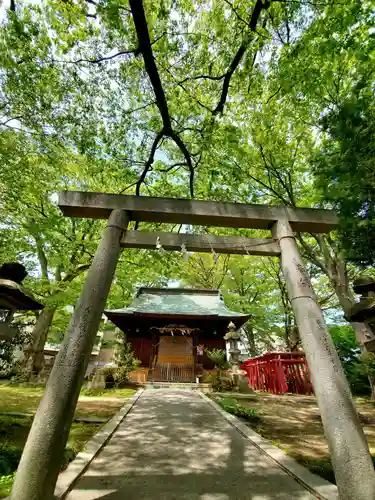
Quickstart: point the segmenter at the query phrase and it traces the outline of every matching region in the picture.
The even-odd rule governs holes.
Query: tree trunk
[[[349,316],[352,308],[356,301],[354,296],[349,289],[349,284],[346,276],[344,284],[339,277],[335,277],[334,279],[330,279],[335,291],[342,309],[345,315],[345,316]],[[360,345],[364,345],[365,341],[373,337],[371,330],[364,323],[350,322],[355,332],[357,341]]]
[[[318,235],[314,235],[320,249],[320,256],[315,253],[303,239],[299,234],[298,239],[307,258],[316,265],[326,274],[337,297],[345,316],[349,317],[352,307],[356,302],[355,297],[350,288],[349,279],[346,264],[342,256],[328,236]],[[372,331],[364,323],[350,322],[355,332],[356,339],[360,346],[362,351],[365,351],[365,341],[374,337]],[[371,388],[371,395],[375,400],[375,378],[368,377]]]
[[[371,376],[369,375],[368,377],[371,388],[371,401],[375,401],[375,376]]]
[[[321,250],[324,264],[320,266],[327,276],[338,298],[340,304],[346,317],[350,315],[351,309],[355,302],[355,297],[350,288],[349,278],[348,276],[346,264],[341,254],[333,248],[331,243],[322,235],[315,236]],[[363,346],[364,341],[374,336],[371,331],[365,324],[352,322],[352,325],[355,331],[357,340]]]
[[[47,307],[40,313],[33,330],[33,338],[31,350],[27,366],[28,372],[38,375],[42,370],[44,366],[44,346],[47,339],[48,332],[52,322],[56,307]]]
[[[301,343],[301,339],[299,334],[299,330],[297,325],[293,325],[291,328],[290,337],[290,348],[291,352],[298,351]]]
[[[325,262],[327,266],[327,275],[334,289],[345,316],[349,318],[352,306],[355,304],[355,297],[350,288],[348,276],[344,260],[339,257],[334,258],[326,252],[322,252],[325,258]],[[367,352],[365,345],[366,340],[368,340],[374,337],[373,332],[365,323],[351,322],[351,324],[355,332],[356,339],[361,348],[361,352]],[[371,399],[375,401],[375,377],[369,376],[368,377],[371,390]]]
[[[285,349],[290,352],[292,345],[291,335],[292,329],[292,325],[290,315],[290,311],[288,310],[284,307],[284,333]]]
[[[248,343],[248,348],[250,356],[255,356],[257,355],[257,351],[255,341],[254,330],[252,325],[249,324],[244,327],[244,330],[246,335],[246,339]]]

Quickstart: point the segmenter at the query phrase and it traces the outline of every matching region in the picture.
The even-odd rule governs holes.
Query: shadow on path
[[[174,390],[146,390],[106,446],[81,478],[68,496],[67,500],[92,500],[96,499],[117,500],[139,499],[188,500],[266,500],[270,499],[285,500],[310,500],[317,498],[311,494],[244,438],[209,405],[193,391]]]

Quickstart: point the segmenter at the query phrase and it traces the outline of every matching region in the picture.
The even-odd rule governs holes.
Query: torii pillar
[[[375,475],[374,468],[367,444],[343,369],[312,287],[311,282],[300,255],[293,232],[287,220],[280,220],[273,225],[273,235],[278,240],[281,251],[281,264],[289,295],[300,333],[321,415],[335,474],[340,500],[375,500]]]
[[[129,221],[129,217],[124,210],[113,210],[110,216],[86,279],[67,332],[56,359],[45,389],[44,394],[35,416],[19,465],[10,498],[14,500],[49,500],[53,498],[55,486],[79,394],[111,284],[121,250],[120,241]]]

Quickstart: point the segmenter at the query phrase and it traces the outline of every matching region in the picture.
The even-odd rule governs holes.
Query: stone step
[[[188,383],[179,383],[157,382],[152,383],[146,383],[144,387],[147,389],[173,389],[192,390],[196,390],[204,392],[212,392],[212,388],[211,384],[206,384],[192,383],[186,382]]]

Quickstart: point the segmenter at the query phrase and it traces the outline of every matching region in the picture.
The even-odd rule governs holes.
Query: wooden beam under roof
[[[327,233],[338,226],[338,218],[333,211],[320,209],[306,208],[293,208],[282,206],[272,206],[252,204],[244,204],[196,200],[110,194],[89,192],[69,191],[60,191],[59,196],[59,205],[64,215],[71,217],[107,219],[113,209],[123,209],[130,213],[132,221],[175,223],[208,226],[243,228],[270,229],[276,220],[288,220],[294,231],[305,232]]]
[[[211,252],[213,248],[216,253],[233,254],[243,254],[278,257],[280,254],[280,248],[278,243],[274,240],[270,238],[250,238],[239,236],[194,235],[194,234],[158,232],[127,231],[122,238],[121,242],[121,246],[127,248],[133,248],[156,249],[156,244],[157,240],[165,250],[172,251],[180,251],[183,244],[187,251],[196,252]]]

